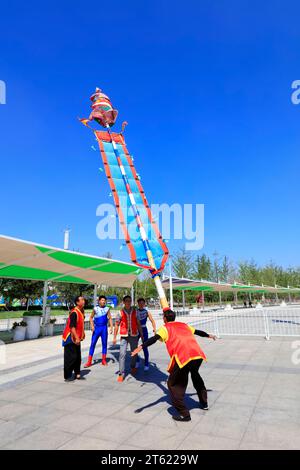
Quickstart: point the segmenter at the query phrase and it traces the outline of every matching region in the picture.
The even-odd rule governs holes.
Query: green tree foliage
[[[258,266],[254,260],[249,260],[251,261],[247,261],[239,262],[238,267],[238,278],[237,280],[243,283],[248,284],[248,283],[256,285],[261,285],[262,283],[261,269]]]
[[[2,280],[0,286],[0,293],[7,299],[11,302],[15,299],[24,299],[26,304],[26,308],[28,308],[29,300],[34,300],[42,296],[43,289],[43,282],[38,281],[18,280]]]
[[[173,266],[173,272],[176,277],[183,278],[190,278],[193,272],[193,266],[194,264],[193,255],[191,252],[187,251],[183,248],[182,248],[178,251],[177,251],[173,257],[172,268]]]
[[[91,301],[93,296],[93,286],[89,285],[83,285],[68,283],[52,283],[53,290],[59,297],[60,301],[62,301],[68,308],[74,304],[74,300],[77,295],[82,295]]]
[[[205,279],[203,280],[211,279],[212,275],[212,264],[210,258],[206,255],[204,254],[200,256],[198,255],[195,259],[195,260],[192,272],[192,278],[197,279]]]

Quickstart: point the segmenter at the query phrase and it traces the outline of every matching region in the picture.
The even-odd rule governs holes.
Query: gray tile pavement
[[[201,344],[210,360],[199,369],[209,390],[210,411],[206,412],[199,409],[192,385],[188,385],[186,401],[191,411],[192,422],[180,423],[172,421],[170,413],[174,412],[170,404],[166,383],[168,358],[164,345],[158,344],[151,348],[151,368],[147,374],[140,368],[135,378],[128,374],[124,383],[117,383],[117,363],[112,361],[104,368],[99,363],[83,373],[85,380],[68,383],[63,383],[61,365],[47,373],[48,361],[43,365],[39,360],[39,376],[35,374],[35,369],[26,364],[26,382],[15,384],[17,372],[14,368],[13,381],[9,382],[10,370],[5,368],[6,383],[0,386],[0,448],[21,449],[169,449],[300,449],[300,366],[291,362],[291,339],[273,338],[270,342],[259,338],[233,338],[227,337],[214,343],[202,340]],[[109,354],[113,358],[118,351],[112,350]],[[39,346],[36,341],[34,349],[36,355]],[[47,347],[50,351],[51,341],[47,341]],[[21,353],[20,346],[14,352]]]

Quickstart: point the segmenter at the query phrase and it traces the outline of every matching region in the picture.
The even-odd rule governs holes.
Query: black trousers
[[[197,393],[201,405],[207,405],[207,391],[204,383],[199,373],[199,369],[202,363],[203,359],[199,359],[191,361],[182,368],[181,368],[175,363],[174,367],[169,376],[167,384],[171,397],[172,403],[181,416],[185,417],[190,415],[189,411],[186,406],[184,401],[184,397],[188,383],[189,373],[191,374],[192,382],[195,389]]]
[[[76,376],[80,374],[81,358],[81,345],[77,345],[73,343],[69,343],[71,344],[67,344],[64,348],[64,379],[68,379],[72,377],[73,370]]]

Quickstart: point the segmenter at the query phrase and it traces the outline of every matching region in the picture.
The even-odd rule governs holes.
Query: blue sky
[[[300,77],[300,58],[299,1],[220,0],[212,1],[128,1],[103,2],[7,2],[1,6],[0,50],[0,78],[7,84],[7,104],[0,107],[1,207],[1,233],[61,247],[64,226],[71,226],[71,248],[100,255],[110,250],[116,258],[129,259],[126,250],[119,251],[119,241],[101,242],[96,238],[96,207],[102,202],[111,202],[107,180],[99,172],[100,156],[91,150],[94,138],[76,119],[89,115],[89,96],[97,84],[109,95],[120,114],[119,123],[127,119],[126,142],[133,155],[150,203],[205,203],[205,252],[211,254],[216,250],[236,261],[253,257],[260,263],[273,260],[286,266],[300,264],[299,179],[300,107],[291,103],[291,83]],[[170,250],[176,250],[182,243],[170,241]]]

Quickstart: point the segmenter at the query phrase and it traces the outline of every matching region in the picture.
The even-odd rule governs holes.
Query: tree
[[[19,280],[10,280],[6,285],[6,296],[10,298],[11,302],[14,299],[21,299],[19,300],[25,299],[26,309],[28,309],[29,304],[29,300],[34,300],[41,297],[43,292],[43,282],[39,281]]]
[[[145,271],[140,278],[137,278],[137,279],[134,286],[135,290],[135,296],[136,298],[141,297],[145,297],[143,298],[148,299],[152,298],[156,299],[158,296],[155,285],[149,272]]]
[[[249,261],[239,262],[238,266],[238,270],[239,280],[244,283],[247,284],[261,285],[263,281],[262,280],[261,272],[256,263],[253,259]]]
[[[176,277],[183,278],[188,278],[192,275],[194,262],[192,253],[185,250],[185,248],[181,248],[178,252],[176,252],[173,258],[173,263],[172,263],[174,274],[175,272]]]
[[[213,260],[212,279],[213,281],[218,282],[220,281],[221,265],[219,254],[215,251],[213,254],[214,260]]]
[[[12,280],[10,279],[1,279],[0,277],[0,295],[7,296],[7,292],[8,292],[11,286]]]
[[[231,282],[234,280],[235,271],[232,263],[226,255],[225,255],[222,260],[219,271],[219,281],[226,282],[226,283]]]
[[[69,308],[74,304],[74,300],[76,296],[81,295],[87,296],[92,295],[93,290],[93,286],[88,284],[87,285],[83,284],[61,283],[53,283],[53,289],[57,294],[62,302]]]
[[[208,280],[211,278],[212,274],[212,264],[210,258],[206,255],[204,254],[200,256],[198,255],[195,260],[192,273],[192,277],[196,279],[199,279]]]

